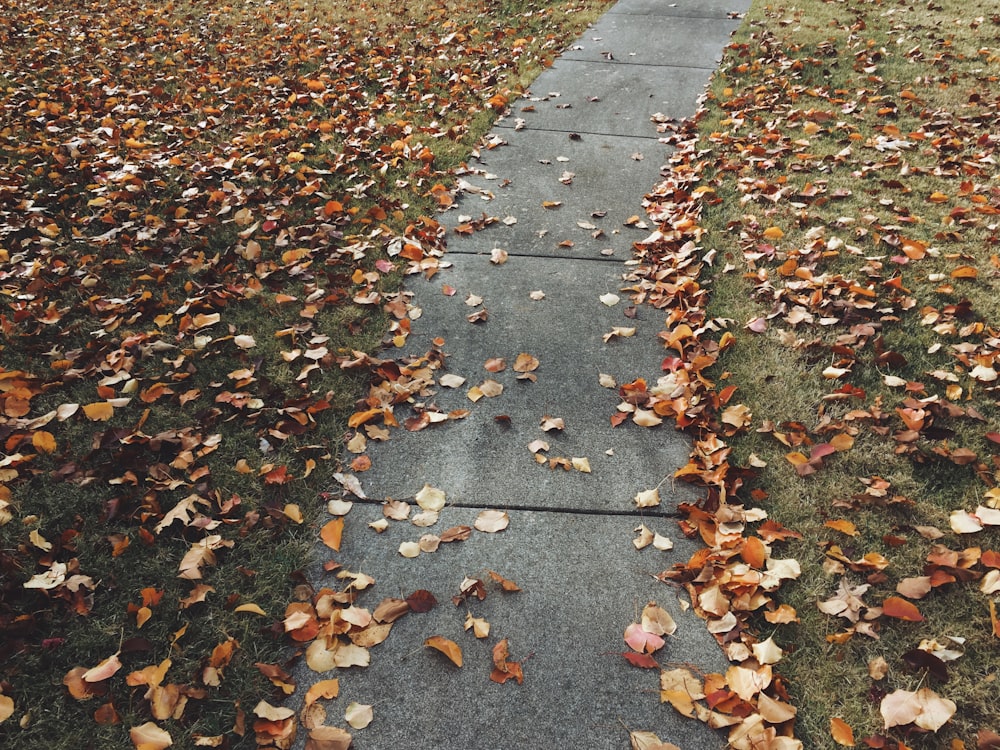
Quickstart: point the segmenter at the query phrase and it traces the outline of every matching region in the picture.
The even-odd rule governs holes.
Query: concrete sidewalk
[[[517,101],[492,132],[503,145],[482,152],[477,173],[463,178],[484,192],[468,192],[442,222],[454,227],[460,215],[492,215],[501,221],[469,236],[449,235],[449,271],[408,284],[421,311],[405,351],[423,354],[437,337],[445,339],[446,371],[468,378],[461,388],[440,387],[431,400],[443,410],[470,408],[469,417],[414,433],[395,430],[390,440],[369,448],[375,467],[360,476],[368,497],[411,500],[425,484],[444,490],[449,504],[429,530],[397,521],[379,535],[367,525],[383,516],[380,504],[356,504],[347,517],[339,563],[374,577],[378,593],[360,603],[372,607],[384,596],[404,597],[419,588],[431,591],[440,604],[430,611],[401,618],[384,644],[373,647],[371,666],[318,675],[303,667],[298,674],[300,696],[311,681],[339,676],[341,696],[329,704],[327,724],[343,726],[343,710],[350,701],[374,705],[374,722],[353,734],[357,750],[492,750],[496,748],[627,748],[629,730],[649,730],[686,750],[723,747],[725,738],[659,704],[658,672],[629,666],[622,632],[652,599],[670,612],[680,626],[656,657],[660,663],[692,663],[704,671],[725,671],[727,664],[703,622],[680,605],[685,595],[651,578],[674,562],[687,560],[697,547],[682,537],[673,518],[677,502],[694,496],[666,478],[687,460],[687,441],[668,424],[649,430],[630,423],[611,428],[618,393],[599,384],[601,372],[623,383],[641,376],[655,382],[665,352],[657,338],[664,320],[650,308],[632,312],[620,286],[632,243],[649,235],[640,201],[657,182],[666,153],[650,117],[689,117],[737,21],[730,14],[747,10],[748,0],[621,0],[533,83],[530,97]],[[400,543],[472,522],[484,508],[506,510],[511,525],[498,534],[473,531],[470,539],[409,560],[398,553]],[[492,646],[508,638],[512,660],[523,660],[524,684],[490,682]],[[588,459],[591,472],[538,465],[527,445],[538,438],[551,444],[545,455]],[[433,634],[454,640],[465,653],[461,670],[422,643]],[[641,523],[675,541],[670,551],[632,546]],[[451,601],[466,577],[485,580],[488,596],[454,605]],[[520,352],[538,358],[537,382],[517,380],[511,366]],[[504,385],[501,395],[471,403],[465,392],[488,377]],[[640,513],[632,497],[661,483],[662,506]],[[490,636],[479,641],[462,627],[468,613],[491,622]],[[469,295],[482,296],[489,320],[474,325],[467,320]],[[506,594],[490,581],[490,570],[516,582],[523,591]],[[539,426],[543,416],[563,418],[564,430],[543,432]],[[483,368],[490,357],[505,357],[508,368],[494,375]],[[604,339],[617,326],[637,329],[633,337]],[[510,254],[502,266],[489,262],[495,247]],[[599,297],[618,292],[622,301],[609,307]],[[341,588],[333,576],[318,583]],[[445,284],[458,290],[452,297],[441,292]]]

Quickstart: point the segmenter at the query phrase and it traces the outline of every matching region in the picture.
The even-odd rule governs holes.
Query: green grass
[[[734,319],[737,343],[722,356],[719,365],[755,417],[752,428],[729,441],[737,465],[754,455],[768,463],[751,487],[767,494],[761,504],[772,518],[804,534],[804,539],[784,546],[779,555],[799,558],[804,575],[783,588],[778,598],[796,608],[801,622],[777,628],[775,640],[790,652],[779,664],[798,710],[796,733],[807,748],[833,748],[829,718],[844,718],[858,739],[884,733],[914,748],[939,748],[960,740],[973,747],[980,729],[997,730],[994,705],[998,641],[992,631],[986,597],[975,583],[944,586],[917,603],[926,620],[920,624],[880,618],[877,640],[859,634],[842,644],[827,641],[849,623],[820,613],[815,604],[832,596],[842,575],[853,584],[865,582],[866,574],[824,569],[826,545],[838,543],[853,560],[874,551],[891,560],[883,576],[874,577],[865,601],[878,605],[903,577],[921,575],[932,544],[913,529],[932,524],[946,533],[938,542],[954,549],[998,549],[997,530],[962,536],[951,533],[948,517],[954,509],[974,510],[997,480],[996,446],[984,436],[998,424],[997,391],[967,376],[975,362],[957,360],[955,345],[974,344],[987,362],[993,358],[998,321],[996,165],[986,158],[999,136],[996,102],[1000,92],[995,63],[1000,50],[1000,16],[946,1],[911,7],[881,2],[841,3],[807,0],[786,8],[756,3],[716,76],[698,130],[708,167],[704,176],[721,200],[704,211],[705,247],[718,250],[708,316]],[[808,289],[799,301],[814,315],[813,322],[784,323],[797,294],[778,268],[791,257],[819,274],[840,275],[876,289],[881,313],[809,306]],[[897,688],[913,690],[926,685],[958,704],[958,714],[935,735],[884,730],[878,711],[880,696]],[[933,424],[942,431],[902,444],[892,436],[904,426],[895,411],[907,396],[938,398],[983,416],[935,414]],[[950,665],[947,684],[905,667],[901,657],[925,639],[965,637],[964,656]],[[828,457],[817,474],[801,478],[784,456],[857,429],[854,448]],[[878,476],[913,503],[882,506],[840,504],[865,489],[860,479]],[[937,332],[921,317],[967,300],[972,314]],[[933,252],[903,265],[894,261],[893,236],[924,243]],[[755,432],[764,418],[806,442],[790,448],[766,433]],[[890,672],[881,682],[868,677],[868,663],[878,655],[888,660]],[[746,265],[742,249],[772,244],[774,256]],[[863,398],[823,399],[845,382],[864,390]],[[911,395],[884,384],[886,374],[925,386]],[[823,525],[830,519],[849,519],[860,532],[852,538]],[[740,329],[744,322],[777,312],[762,335]],[[975,462],[960,466],[947,458],[959,446],[975,452]],[[849,364],[851,373],[833,382],[822,377],[824,367]],[[873,148],[879,137],[909,141],[900,152]],[[885,417],[843,421],[851,410],[877,408]],[[875,335],[852,335],[851,324],[875,323]],[[765,268],[771,287],[755,290],[751,277]],[[977,269],[976,279],[950,276],[960,265]],[[898,276],[908,292],[895,293],[882,283]],[[878,360],[877,337],[884,348],[902,357]],[[934,370],[955,373],[957,383],[937,379]],[[777,240],[762,236],[768,226],[783,231]],[[787,309],[776,310],[773,289],[781,293]],[[820,325],[823,315],[841,318],[838,324]],[[775,628],[760,619],[762,639]],[[978,320],[979,329],[960,330]],[[809,197],[809,184],[822,189]]]

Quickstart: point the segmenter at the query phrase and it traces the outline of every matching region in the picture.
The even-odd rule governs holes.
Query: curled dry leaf
[[[631,731],[629,735],[631,750],[680,750],[680,748],[672,743],[661,741],[657,735],[651,732],[641,731]]]
[[[434,649],[445,655],[455,666],[462,667],[463,661],[463,657],[461,649],[455,642],[442,636],[434,635],[425,640],[424,645]]]
[[[638,533],[638,536],[632,540],[633,545],[639,550],[643,549],[653,543],[655,537],[654,533],[644,525],[641,525],[633,530]]]
[[[464,626],[465,631],[471,630],[477,639],[482,639],[488,637],[490,630],[490,623],[483,618],[474,618],[470,611],[467,616]]]
[[[660,504],[661,500],[659,493],[658,488],[653,488],[653,489],[641,491],[635,496],[634,501],[638,508],[654,507]]]
[[[604,342],[607,343],[616,338],[628,338],[634,336],[637,329],[634,327],[619,327],[617,326],[612,328],[612,330],[602,336]]]

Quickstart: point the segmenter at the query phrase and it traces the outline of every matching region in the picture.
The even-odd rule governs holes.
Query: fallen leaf
[[[469,612],[463,627],[467,631],[471,629],[476,638],[481,639],[488,637],[490,630],[490,623],[483,618],[474,618]]]
[[[424,645],[440,652],[446,656],[456,667],[462,667],[463,660],[461,648],[455,642],[441,636],[435,635],[425,640]]]
[[[510,520],[508,514],[503,511],[486,509],[480,512],[477,517],[474,523],[474,527],[480,531],[488,533],[494,533],[502,531],[508,527]]]
[[[838,717],[831,717],[830,722],[830,730],[831,736],[838,745],[852,747],[856,744],[852,728],[848,724]]]
[[[654,507],[660,504],[661,500],[659,493],[658,488],[653,488],[653,489],[641,491],[635,496],[634,501],[638,508]]]
[[[885,599],[882,606],[884,616],[892,617],[912,622],[921,622],[925,619],[914,604],[908,601],[899,597],[892,596]]]
[[[362,729],[368,726],[373,720],[373,707],[370,705],[360,704],[356,702],[352,702],[347,707],[345,711],[345,720],[353,729]]]
[[[138,726],[131,728],[129,732],[130,738],[137,750],[163,750],[173,744],[171,736],[167,731],[150,721]]]
[[[309,729],[309,735],[305,745],[305,750],[349,750],[353,740],[352,735],[342,728],[322,725]]]
[[[340,680],[335,678],[330,680],[320,680],[312,684],[306,692],[305,703],[308,706],[323,698],[327,699],[336,698],[340,693]]]
[[[942,698],[933,691],[926,687],[914,692],[899,689],[883,698],[880,704],[880,712],[883,718],[885,729],[913,724],[922,729],[934,732],[950,720],[957,710],[956,704],[950,700]]]
[[[414,496],[417,503],[423,510],[433,512],[439,512],[445,507],[446,499],[445,493],[441,490],[432,486],[425,484],[421,490]]]

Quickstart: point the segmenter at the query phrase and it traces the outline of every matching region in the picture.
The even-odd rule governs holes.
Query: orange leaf
[[[765,239],[772,240],[778,240],[784,237],[784,232],[779,228],[775,226],[771,226],[764,230],[763,235]]]
[[[330,521],[324,525],[321,531],[321,537],[323,541],[327,546],[336,551],[340,550],[342,534],[344,526],[344,521],[343,517],[339,517]]]
[[[114,413],[114,409],[112,405],[106,402],[97,402],[89,404],[83,406],[84,414],[92,421],[105,421],[110,420]]]
[[[32,436],[32,443],[35,449],[43,453],[53,453],[56,449],[56,442],[54,437],[51,433],[41,430],[36,432]]]
[[[753,568],[762,570],[766,563],[768,552],[763,542],[757,536],[750,536],[745,539],[740,555],[744,561]]]
[[[838,452],[846,451],[852,448],[854,444],[854,437],[846,433],[842,433],[831,438],[830,443]]]
[[[978,270],[974,267],[963,265],[955,268],[950,274],[952,278],[961,279],[975,279],[978,275]]]
[[[912,622],[919,622],[925,619],[914,604],[905,600],[900,597],[890,596],[883,603],[883,614],[887,616]]]
[[[855,743],[853,731],[849,725],[841,719],[833,716],[830,720],[830,729],[832,738],[839,744],[844,746],[853,747]]]
[[[313,684],[308,690],[305,697],[305,705],[308,706],[316,702],[319,698],[332,699],[337,697],[339,693],[339,680],[335,678],[333,679],[323,680]]]
[[[825,526],[841,532],[850,536],[858,536],[858,531],[854,523],[844,519],[834,519],[824,523]]]
[[[458,667],[462,667],[462,652],[459,646],[455,642],[441,636],[436,635],[425,640],[424,645],[437,650],[443,654]]]

